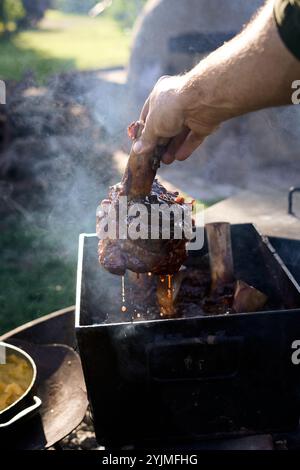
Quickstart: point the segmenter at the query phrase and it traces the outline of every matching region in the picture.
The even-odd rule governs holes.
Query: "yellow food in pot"
[[[0,411],[2,411],[21,397],[30,385],[33,377],[33,371],[31,365],[24,359],[15,354],[8,354],[7,359],[5,364],[0,364]]]

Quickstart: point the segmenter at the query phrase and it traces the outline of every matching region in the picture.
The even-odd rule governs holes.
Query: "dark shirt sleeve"
[[[294,56],[300,60],[300,0],[275,0],[274,7],[274,13],[275,19],[278,29],[279,34],[283,41],[286,46]]]

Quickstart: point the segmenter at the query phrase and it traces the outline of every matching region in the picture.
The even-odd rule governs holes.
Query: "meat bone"
[[[126,195],[130,200],[142,199],[151,193],[152,186],[157,170],[159,167],[161,158],[166,148],[166,140],[163,145],[157,145],[153,151],[137,155],[133,150],[133,144],[132,146],[126,168],[121,182],[122,188],[122,195]],[[134,143],[141,135],[145,124],[141,121],[138,121],[131,124],[128,129],[128,133]]]

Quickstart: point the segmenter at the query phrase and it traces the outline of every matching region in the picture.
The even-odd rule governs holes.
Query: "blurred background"
[[[118,136],[105,122],[105,112],[92,106],[93,97],[103,80],[96,71],[106,69],[116,73],[123,70],[129,58],[133,24],[144,3],[144,0],[103,2],[71,0],[1,0],[0,5],[0,78],[6,82],[7,105],[0,105],[0,251],[0,333],[38,316],[74,303],[77,240],[81,231],[94,231],[95,212],[98,201],[103,198],[115,172],[110,161]],[[124,136],[127,122],[123,122]]]
[[[105,0],[98,2],[94,0],[0,0],[0,78],[6,83],[6,104],[0,107],[0,333],[41,315],[74,304],[75,294],[77,246],[79,232],[95,232],[95,213],[98,202],[105,196],[109,185],[118,181],[126,160],[128,145],[126,129],[131,120],[138,118],[140,108],[155,82],[162,74],[183,73],[210,52],[235,35],[263,2],[259,0]],[[209,205],[247,188],[257,191],[266,191],[268,186],[284,189],[300,182],[299,141],[299,110],[294,107],[271,109],[232,120],[224,125],[186,162],[162,168],[162,177],[181,191]]]

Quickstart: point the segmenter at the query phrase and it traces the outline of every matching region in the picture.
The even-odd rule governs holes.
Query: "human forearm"
[[[291,82],[300,77],[300,62],[287,50],[278,33],[273,14],[273,2],[269,1],[247,28],[234,39],[211,54],[185,76],[185,82],[182,86],[181,92],[187,114],[194,112],[198,105],[207,104],[214,116],[216,107],[220,116],[220,121],[235,116],[266,107],[287,104],[291,103]]]
[[[168,164],[175,159],[184,160],[200,145],[202,141],[224,121],[230,118],[263,108],[291,103],[292,90],[291,86],[293,81],[300,78],[300,62],[284,44],[279,34],[273,12],[273,0],[269,1],[243,31],[231,41],[225,44],[200,62],[194,69],[182,76],[163,78],[157,83],[144,106],[141,117],[145,124],[144,131],[136,149],[137,154],[151,150],[162,138],[171,140],[168,149],[163,159]]]

